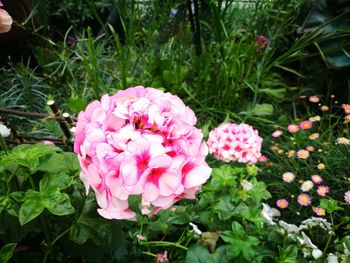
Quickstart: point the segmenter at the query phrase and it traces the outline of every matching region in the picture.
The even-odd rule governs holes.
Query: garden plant
[[[14,2],[2,0],[0,7],[0,262],[173,262],[196,263],[263,262],[291,263],[295,262],[350,263],[350,172],[348,168],[350,151],[350,102],[348,70],[344,61],[340,71],[328,67],[334,39],[346,39],[349,33],[344,24],[348,1],[334,3],[300,0],[238,1],[206,0],[146,1],[108,0],[18,1],[23,12],[18,16]],[[314,13],[334,7],[331,17],[307,30]],[[346,41],[336,43],[336,53],[348,58],[348,48]],[[345,7],[339,15],[336,10]]]

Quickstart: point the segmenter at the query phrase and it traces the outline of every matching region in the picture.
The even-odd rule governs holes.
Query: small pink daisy
[[[267,162],[268,160],[268,158],[266,156],[262,155],[258,158],[259,163],[260,162]]]
[[[312,122],[308,120],[304,121],[300,123],[300,128],[304,130],[307,130],[312,128]]]
[[[162,252],[164,253],[157,253],[156,256],[157,262],[161,263],[168,262],[167,253],[167,251]]]
[[[309,206],[307,205],[311,204],[311,197],[307,194],[301,194],[299,195],[297,200],[300,205],[305,206]]]
[[[299,126],[294,124],[289,124],[291,125],[287,125],[289,126],[287,127],[289,132],[291,133],[295,133],[299,131]]]
[[[309,152],[305,150],[299,150],[297,153],[298,158],[303,159],[307,159],[309,156]]]
[[[314,133],[310,135],[309,138],[309,139],[314,140],[318,138],[319,138],[319,133]]]
[[[327,186],[320,185],[319,187],[318,185],[317,191],[318,195],[322,196],[323,197],[327,195],[328,192],[329,194],[329,187]]]
[[[294,174],[290,172],[287,172],[283,174],[282,177],[283,181],[288,182],[286,183],[291,183],[293,180],[294,182],[295,176]]]
[[[321,117],[317,115],[318,116],[311,117],[310,116],[309,121],[313,122],[320,121]]]
[[[277,207],[278,207],[282,209],[283,209],[287,208],[289,204],[287,200],[285,199],[279,199],[279,201],[278,199],[276,203]]]
[[[344,197],[345,202],[350,203],[350,191],[346,191],[348,192],[345,192]]]
[[[313,152],[314,151],[314,147],[312,146],[307,146],[306,149],[308,152]]]
[[[323,180],[321,176],[317,175],[312,175],[311,177],[312,181],[316,184],[321,184]]]
[[[278,130],[277,130],[273,132],[272,135],[272,136],[276,138],[280,137],[283,133],[282,131]]]
[[[320,207],[312,207],[312,210],[317,214],[315,215],[321,216],[325,216],[326,212],[325,209],[324,209]]]
[[[315,103],[317,103],[321,100],[316,96],[310,96],[309,99],[310,102]]]
[[[350,105],[348,104],[342,104],[341,106],[344,110],[345,113],[348,114],[350,113]]]
[[[337,143],[339,144],[343,144],[347,145],[350,144],[350,140],[344,137],[339,137],[341,138],[337,138]]]

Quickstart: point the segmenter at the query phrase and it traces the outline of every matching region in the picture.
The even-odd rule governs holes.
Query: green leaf
[[[320,206],[326,210],[328,214],[329,213],[333,213],[335,211],[339,210],[343,210],[343,208],[337,205],[337,201],[330,199],[321,199],[320,204]]]
[[[232,196],[228,195],[220,198],[220,201],[215,205],[215,209],[218,210],[219,214],[219,218],[222,220],[226,220],[230,218],[233,214],[234,206],[231,201],[231,197]]]
[[[270,115],[272,114],[274,110],[272,105],[270,104],[256,104],[254,108],[252,110],[252,114],[256,116],[265,116]]]
[[[281,255],[277,260],[278,263],[292,263],[296,262],[296,261],[298,254],[298,247],[295,245],[289,245],[288,247],[280,252]]]
[[[44,156],[58,151],[62,151],[61,149],[56,147],[52,145],[47,145],[40,143],[32,145],[23,144],[19,146],[16,147],[10,151],[8,155],[5,156],[5,162],[9,162],[11,161],[26,167],[30,169],[32,171],[34,171],[39,164],[39,159]]]
[[[10,195],[10,197],[14,199],[15,201],[20,202],[24,202],[25,200],[26,193],[24,192],[18,191],[16,192],[12,192]]]
[[[259,92],[266,94],[266,95],[274,97],[278,99],[284,99],[286,93],[286,89],[285,88],[281,88],[273,89],[267,88],[265,89],[260,89]]]
[[[68,175],[64,173],[54,174],[49,173],[40,181],[39,186],[41,192],[48,192],[54,190],[60,190],[65,189],[71,185],[73,181],[73,178]]]
[[[8,243],[3,246],[0,251],[0,262],[4,263],[9,261],[10,260],[12,256],[16,246],[17,246],[17,243]]]
[[[78,112],[83,111],[86,107],[87,104],[86,99],[82,98],[70,98],[68,101],[68,102],[67,106],[70,111]]]
[[[71,204],[69,196],[65,193],[61,193],[57,191],[58,192],[51,192],[47,194],[48,195],[42,198],[42,202],[43,202],[45,207],[53,214],[57,215],[58,216],[62,216],[74,213],[74,209]]]
[[[8,201],[8,200],[7,196],[0,196],[0,213],[3,211]]]
[[[97,245],[105,245],[110,243],[112,238],[111,229],[111,224],[102,219],[98,218],[84,218],[79,220],[71,227],[70,234],[70,239],[75,242],[79,244],[84,244],[89,238]]]
[[[191,246],[187,252],[185,262],[188,263],[207,263],[210,255],[209,251],[204,247],[199,245],[193,245],[195,246]]]
[[[37,170],[45,171],[48,173],[67,173],[71,171],[79,171],[80,167],[78,159],[76,154],[67,152],[68,153],[55,153],[51,155],[46,158],[41,158],[40,160],[40,164],[37,168]]]
[[[21,225],[23,225],[31,221],[42,213],[45,207],[41,202],[39,197],[38,199],[30,199],[25,201],[22,205],[19,211],[19,220]]]
[[[232,262],[227,256],[226,250],[227,252],[227,246],[222,246],[218,248],[217,248],[213,254],[210,257],[208,261],[208,263],[228,263]]]

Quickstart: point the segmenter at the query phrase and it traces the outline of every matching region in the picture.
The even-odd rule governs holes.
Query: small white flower
[[[241,183],[242,186],[244,190],[249,191],[253,189],[253,184],[246,180],[242,180]]]
[[[331,230],[331,225],[326,219],[318,217],[312,217],[303,221],[302,222],[299,228],[302,229],[307,229],[314,226],[319,226],[323,229],[327,231],[327,230]]]
[[[193,229],[193,230],[196,234],[201,235],[202,233],[201,229],[200,231],[198,227],[198,226],[194,224],[191,222],[189,224]]]
[[[10,135],[11,129],[8,129],[5,125],[1,124],[0,125],[0,133],[2,137],[8,137]]]
[[[338,259],[337,256],[331,253],[330,253],[327,258],[327,263],[338,263]]]
[[[310,191],[313,187],[314,185],[312,181],[308,180],[304,182],[303,182],[301,186],[301,190],[304,192]]]
[[[312,256],[316,259],[322,256],[322,251],[319,250],[317,246],[313,244],[310,238],[303,232],[300,233],[302,233],[303,241],[305,241],[301,244],[305,244],[307,248],[308,247],[312,249]]]
[[[286,231],[289,233],[295,232],[296,233],[300,232],[299,231],[299,227],[293,224],[289,224],[281,220],[278,222],[281,227]]]
[[[274,225],[277,223],[273,222],[273,217],[276,217],[281,215],[279,211],[277,209],[273,208],[272,208],[268,205],[264,203],[263,204],[263,209],[261,213],[262,217],[266,219],[270,225]]]
[[[288,182],[286,183],[290,183],[295,179],[295,175],[294,174],[290,172],[287,172],[282,175],[283,181]]]

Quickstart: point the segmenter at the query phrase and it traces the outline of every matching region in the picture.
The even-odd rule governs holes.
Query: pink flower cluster
[[[97,202],[100,207],[97,212],[102,216],[109,219],[134,219],[136,213],[129,208],[128,199],[130,195],[142,195],[142,213],[155,213],[159,210],[168,208],[181,198],[193,199],[197,190],[206,182],[210,175],[211,169],[204,160],[208,152],[206,144],[202,142],[202,133],[200,129],[195,128],[196,118],[192,110],[184,105],[181,99],[168,93],[164,93],[156,89],[139,86],[121,91],[112,96],[104,95],[100,101],[95,101],[89,104],[84,112],[79,113],[77,125],[74,149],[78,156],[82,169],[80,177],[84,184],[87,193],[90,187],[94,190]]]
[[[253,129],[253,127],[247,124],[223,123],[216,128],[210,132],[208,142],[209,149],[210,153],[214,155],[217,159],[222,160],[226,162],[233,161],[237,161],[243,163],[253,164],[257,162],[259,157],[261,156],[261,147],[263,139],[258,135],[258,131]]]

